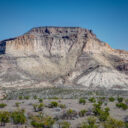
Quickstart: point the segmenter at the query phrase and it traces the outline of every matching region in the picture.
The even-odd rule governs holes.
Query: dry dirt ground
[[[44,107],[43,112],[44,114],[49,115],[53,117],[58,114],[59,114],[64,111],[70,109],[72,109],[78,112],[83,109],[89,110],[90,109],[93,107],[93,103],[90,103],[87,99],[85,105],[79,104],[79,99],[46,99],[42,102],[46,105],[50,104],[51,101],[55,101],[59,103],[67,105],[65,109],[61,109],[53,108]],[[29,99],[30,100],[1,100],[0,103],[5,103],[8,105],[4,108],[0,108],[0,111],[7,111],[11,112],[12,111],[17,110],[17,108],[15,104],[16,102],[20,102],[20,108],[25,109],[25,113],[27,117],[28,113],[35,114],[36,116],[37,112],[34,112],[33,106],[31,105],[38,103],[39,105],[39,101],[34,99],[33,100]],[[124,120],[124,117],[128,116],[128,108],[127,110],[123,110],[116,107],[115,103],[118,101],[110,102],[108,100],[107,105],[104,105],[103,103],[103,107],[107,107],[106,106],[110,108],[110,116],[116,119],[123,120]],[[86,116],[84,117],[80,117],[72,119],[74,120],[69,120],[70,124],[71,122],[71,127],[74,128],[84,120],[88,117]],[[15,126],[9,123],[3,128],[26,128],[25,126]],[[27,128],[32,128],[33,127],[27,124],[26,123]]]

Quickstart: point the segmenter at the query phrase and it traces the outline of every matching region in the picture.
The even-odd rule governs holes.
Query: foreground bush
[[[88,122],[83,122],[79,128],[98,128],[98,126],[96,124],[96,118],[92,117],[89,117],[87,121]]]
[[[18,110],[20,111],[15,111],[11,113],[11,117],[13,121],[14,124],[24,124],[26,121],[27,120],[24,114],[24,111]]]
[[[59,104],[58,106],[63,109],[67,107],[66,106],[65,104]]]
[[[62,119],[71,120],[75,118],[77,118],[78,114],[75,110],[69,109],[68,110],[63,112],[62,116],[60,118]]]
[[[85,99],[81,98],[79,100],[79,104],[81,104],[85,105],[86,101]]]
[[[107,107],[103,109],[102,107],[101,109],[101,104],[94,104],[93,107],[93,111],[94,115],[98,117],[100,121],[106,121],[109,115],[109,113],[110,109]]]
[[[33,108],[35,112],[38,112],[43,110],[44,106],[43,102],[42,104],[41,102],[38,106],[38,104],[33,104]]]
[[[42,100],[44,99],[40,98],[37,100],[41,103],[44,101]]]
[[[118,97],[117,100],[119,103],[123,102],[123,98],[122,97]]]
[[[90,100],[89,101],[93,103],[97,102],[95,101],[97,100],[93,97],[92,97],[88,99]]]
[[[70,128],[70,124],[71,125],[69,122],[65,121],[61,121],[60,123],[59,121],[59,128]]]
[[[80,111],[79,114],[80,117],[84,117],[87,111],[84,109]]]
[[[58,102],[54,101],[52,101],[49,106],[51,108],[58,107]]]
[[[118,103],[115,105],[119,108],[122,108],[124,110],[128,109],[128,106],[126,104],[122,103]]]
[[[103,124],[104,128],[125,128],[125,125],[123,121],[117,120],[110,117],[111,118],[107,118],[109,119]]]
[[[3,107],[7,106],[7,104],[1,103],[0,106],[0,108],[5,108]]]
[[[36,115],[38,116],[33,116],[32,118],[31,125],[36,128],[51,128],[55,121],[54,120],[52,117],[48,116]]]
[[[10,120],[10,113],[6,111],[1,111],[0,114],[0,120],[1,126],[5,126],[5,123],[8,123]]]
[[[115,98],[113,97],[109,97],[109,101],[112,102],[116,101],[115,100]]]

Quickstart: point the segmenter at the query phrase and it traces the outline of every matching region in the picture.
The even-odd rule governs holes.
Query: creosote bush
[[[80,117],[84,117],[87,111],[84,109],[80,111],[79,114]]]
[[[96,124],[96,118],[94,117],[89,117],[86,123],[85,120],[80,126],[79,128],[98,128],[98,126]]]
[[[123,102],[123,97],[118,97],[117,100],[119,103]]]
[[[102,122],[106,121],[109,115],[109,113],[110,109],[107,107],[103,109],[102,107],[101,109],[101,104],[94,104],[93,107],[93,111],[94,115],[98,117],[101,122],[102,120]]]
[[[13,121],[14,124],[24,124],[26,121],[27,120],[24,114],[24,111],[20,110],[16,111],[15,111],[11,113],[11,117]]]
[[[7,106],[8,105],[4,103],[0,103],[0,108],[3,108]]]
[[[49,105],[50,108],[58,107],[58,102],[54,101],[52,101]]]
[[[113,97],[109,97],[109,101],[112,102],[116,101],[115,100],[115,98]]]
[[[96,101],[97,100],[93,97],[90,97],[89,100],[90,102],[95,103]]]
[[[66,106],[65,104],[58,104],[59,107],[63,109],[67,107]]]
[[[24,99],[28,100],[30,97],[31,96],[24,96]]]
[[[41,104],[43,101],[43,100],[44,99],[40,98],[38,99]]]
[[[80,98],[79,100],[79,104],[81,104],[85,105],[86,101],[84,98]]]
[[[117,102],[116,107],[121,108],[124,110],[128,109],[128,106],[124,103],[118,103]]]
[[[38,128],[51,128],[53,126],[54,122],[55,122],[53,118],[49,116],[37,115],[38,116],[34,116],[30,119],[32,119],[31,124],[33,127]]]
[[[70,128],[70,124],[71,125],[69,122],[65,121],[61,121],[60,123],[59,121],[59,128]]]
[[[38,112],[43,110],[44,106],[44,104],[42,103],[38,104],[33,104],[33,108],[35,112]]]
[[[23,96],[19,96],[19,100],[23,100]]]
[[[110,117],[109,117],[105,123],[103,124],[104,128],[125,128],[125,125],[123,121],[117,120]]]
[[[1,126],[5,126],[5,122],[6,123],[10,122],[10,113],[6,111],[0,111],[0,120]]]

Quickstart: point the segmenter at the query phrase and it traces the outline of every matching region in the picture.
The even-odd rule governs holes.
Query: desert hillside
[[[116,50],[110,47],[107,43],[100,41],[92,31],[85,29],[77,27],[40,27],[32,29],[26,33],[18,37],[1,41],[0,44],[0,88],[6,87],[5,88],[11,87],[18,88],[44,87],[65,86],[69,86],[86,88],[91,89],[105,88],[110,89],[128,89],[128,51]]]

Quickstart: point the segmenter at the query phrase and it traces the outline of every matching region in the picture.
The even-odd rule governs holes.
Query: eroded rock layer
[[[61,85],[83,87],[92,89],[97,88],[105,88],[124,89],[128,89],[128,52],[125,51],[112,49],[108,44],[103,42],[96,38],[96,35],[90,30],[85,29],[77,27],[40,27],[32,29],[28,32],[21,36],[11,39],[5,40],[0,42],[0,87],[15,87],[19,88],[38,87],[61,86]]]

